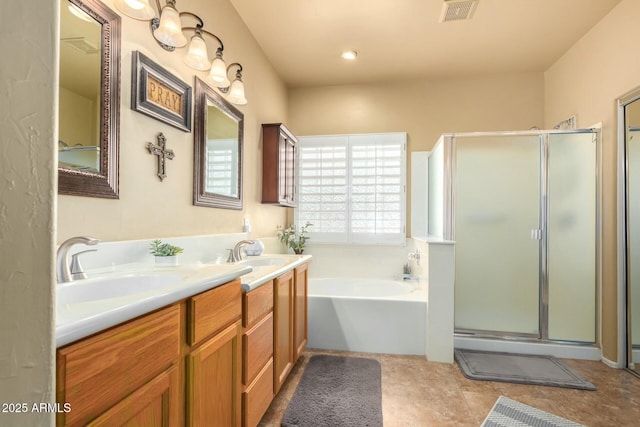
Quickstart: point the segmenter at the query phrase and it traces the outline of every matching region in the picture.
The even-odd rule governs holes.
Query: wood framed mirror
[[[196,76],[194,88],[195,105],[194,142],[194,184],[193,201],[194,205],[220,208],[241,210],[243,206],[242,193],[243,132],[244,126],[244,115],[205,83]]]
[[[119,107],[120,103],[120,48],[121,32],[120,17],[99,0],[60,0],[60,60],[59,91],[58,194],[108,198],[118,198]]]

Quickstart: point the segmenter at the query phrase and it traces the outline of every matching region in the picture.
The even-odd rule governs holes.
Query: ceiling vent
[[[83,37],[76,37],[72,38],[64,38],[60,40],[65,43],[80,51],[85,54],[92,54],[99,53],[100,49],[95,46],[91,44]]]
[[[443,23],[444,22],[467,20],[471,18],[476,8],[478,0],[445,0],[443,6],[439,22]]]

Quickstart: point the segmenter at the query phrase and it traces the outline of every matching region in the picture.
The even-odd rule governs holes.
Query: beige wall
[[[640,2],[633,0],[624,0],[615,8],[545,72],[545,125],[549,127],[575,113],[579,127],[587,127],[599,122],[603,122],[603,154],[602,164],[603,186],[603,204],[602,331],[603,356],[615,362],[618,358],[617,343],[617,229],[616,188],[617,166],[616,99],[632,89],[640,86],[640,56],[636,55],[638,37],[637,24],[640,19]]]
[[[78,145],[91,146],[96,146],[99,138],[95,124],[96,124],[98,115],[96,103],[91,99],[87,98],[67,89],[60,87],[59,92],[59,134],[58,139],[64,142],[70,147]]]
[[[54,401],[53,315],[55,195],[56,178],[54,161],[56,149],[57,130],[55,124],[57,105],[57,23],[58,8],[54,1],[25,0],[3,7],[0,16],[0,53],[4,59],[0,68],[0,91],[2,98],[0,105],[0,127],[2,134],[0,145],[0,403],[20,402],[33,403]],[[0,413],[0,425],[22,426],[49,425],[53,422],[52,414],[29,412],[25,414]]]
[[[275,235],[276,225],[285,225],[286,209],[261,204],[261,123],[286,121],[287,107],[286,88],[277,75],[235,10],[227,0],[181,0],[177,7],[200,15],[205,23],[205,28],[219,36],[225,44],[224,56],[227,63],[240,62],[244,68],[243,76],[248,104],[239,108],[244,114],[245,121],[244,146],[244,210],[238,211],[192,206],[193,133],[187,133],[130,109],[131,83],[131,53],[137,49],[192,86],[195,72],[182,63],[183,49],[172,53],[163,50],[152,38],[148,23],[123,17],[122,22],[120,154],[120,200],[112,200],[70,196],[59,196],[58,243],[74,235],[88,235],[104,240],[118,240],[233,232],[241,232],[244,215],[250,216],[254,236],[258,237]],[[154,141],[158,132],[163,132],[167,139],[167,147],[175,151],[175,159],[167,161],[167,177],[162,183],[156,175],[156,157],[149,155],[145,147],[146,142]],[[210,56],[215,52],[215,43],[209,39]],[[113,9],[113,0],[102,0]],[[206,81],[206,73],[198,72],[199,77]]]
[[[289,91],[289,127],[299,135],[404,131],[408,133],[410,151],[430,150],[442,133],[451,132],[517,130],[529,129],[533,126],[541,127],[543,122],[544,84],[542,73],[520,73],[466,78],[402,81],[392,83],[303,88],[294,88]]]
[[[385,84],[355,85],[290,89],[289,94],[289,128],[298,135],[308,135],[406,131],[408,135],[408,151],[430,151],[442,133],[455,132],[514,130],[526,130],[534,126],[543,127],[544,84],[542,73],[521,73],[465,78],[405,81]],[[407,191],[408,199],[407,212],[410,212],[410,187]],[[408,227],[412,220],[407,218]]]

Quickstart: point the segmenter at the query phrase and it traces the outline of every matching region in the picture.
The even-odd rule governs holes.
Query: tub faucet
[[[79,263],[78,257],[79,253],[73,256],[73,272],[71,263],[69,259],[69,252],[73,245],[80,243],[91,246],[96,245],[100,240],[89,237],[79,236],[68,239],[61,244],[57,251],[56,264],[57,283],[64,283],[72,281],[76,279],[86,278],[86,274],[82,270]]]
[[[419,265],[420,265],[421,254],[419,248],[417,248],[416,247],[415,252],[410,252],[408,255],[408,259],[411,260],[415,260],[418,266]]]
[[[242,252],[242,247],[247,245],[251,245],[256,242],[252,240],[242,240],[237,243],[234,248],[230,250],[229,256],[226,262],[231,263],[241,261],[243,258]]]

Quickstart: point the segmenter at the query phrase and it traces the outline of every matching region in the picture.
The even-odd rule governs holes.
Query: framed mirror
[[[59,87],[58,190],[59,194],[109,198],[118,198],[119,105],[120,101],[120,17],[99,0],[60,0],[60,58]]]
[[[242,112],[235,108],[205,83],[196,76],[194,88],[195,105],[194,142],[194,194],[193,205],[242,210],[242,174],[244,117]]]

